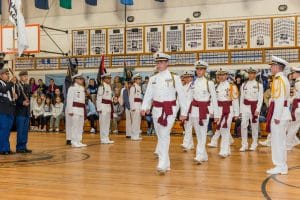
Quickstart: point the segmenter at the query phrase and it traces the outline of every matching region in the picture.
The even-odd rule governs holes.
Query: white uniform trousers
[[[81,115],[72,114],[74,115],[70,117],[71,127],[71,142],[74,143],[80,143],[82,139],[83,130],[84,122],[84,116],[79,116]]]
[[[208,160],[208,156],[206,150],[206,141],[208,124],[209,120],[203,120],[203,126],[200,126],[199,123],[199,118],[193,118],[191,119],[192,123],[193,127],[194,127],[197,138],[197,145],[196,152],[196,156],[195,158],[199,161],[206,161]]]
[[[126,118],[126,136],[131,136],[132,132],[132,120],[131,111],[126,108],[125,110]]]
[[[280,120],[280,122],[279,124],[275,124],[274,119],[272,119],[271,126],[271,134],[272,132],[271,140],[272,160],[274,165],[279,167],[283,167],[283,168],[287,167],[287,163],[286,165],[287,159],[286,140],[286,135],[288,123],[288,120]]]
[[[184,126],[185,130],[185,134],[183,140],[183,144],[182,146],[186,149],[190,150],[190,149],[194,148],[194,144],[193,140],[192,129],[193,125],[192,124],[192,120],[190,119],[187,121],[185,121]]]
[[[157,118],[153,118],[154,122],[154,128],[155,128],[158,140],[157,146],[156,149],[156,153],[158,153],[158,157],[159,162],[158,163],[157,168],[163,170],[169,170],[170,168],[169,150],[170,140],[170,133],[173,126],[175,120],[175,116],[169,116],[168,119],[168,124],[166,127],[161,125],[156,121],[158,120]]]
[[[222,155],[227,155],[227,156],[231,154],[230,148],[231,142],[231,135],[230,131],[233,115],[233,113],[231,112],[228,117],[227,122],[225,120],[225,119],[222,121],[220,130],[219,131],[222,137],[221,139],[220,152],[219,154]],[[224,123],[228,123],[227,124],[227,128],[224,128],[222,127]]]
[[[247,112],[243,113],[242,112],[241,130],[242,142],[242,146],[248,148],[248,128],[247,130],[249,123],[249,119],[251,123],[252,137],[252,146],[255,147],[257,146],[258,136],[258,128],[259,124],[258,121],[258,117],[256,123],[252,123],[252,114]]]
[[[296,135],[297,135],[297,133],[300,127],[300,119],[295,120],[297,121],[291,121],[288,126],[287,133],[287,140],[286,142],[287,150],[292,150],[292,148],[296,145],[297,145],[299,140]]]
[[[109,141],[110,126],[111,120],[111,114],[110,112],[106,112],[104,113],[100,113],[99,117],[100,131],[100,138],[101,142],[104,142],[105,143]]]
[[[66,126],[65,124],[66,132],[66,140],[71,140],[72,138],[72,125],[71,116],[67,113],[65,113],[65,120]]]
[[[218,130],[216,130],[216,131],[212,137],[211,140],[211,144],[215,146],[218,146],[218,141],[221,135],[220,131]]]
[[[141,117],[140,110],[136,110],[131,112],[132,118],[132,126],[131,124],[132,129],[131,138],[132,140],[136,140],[140,138],[140,131],[141,121]]]
[[[220,131],[216,130],[216,131],[211,139],[211,144],[215,146],[218,146],[218,141],[221,135]],[[232,142],[233,144],[234,140],[231,134],[229,135],[230,141],[231,144]]]

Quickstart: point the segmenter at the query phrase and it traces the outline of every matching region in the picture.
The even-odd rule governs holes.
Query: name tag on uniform
[[[152,84],[156,84],[156,82],[152,82]]]

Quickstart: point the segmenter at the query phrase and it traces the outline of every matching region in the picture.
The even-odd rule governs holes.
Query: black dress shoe
[[[16,153],[12,151],[3,151],[5,152],[0,152],[0,155],[11,155]]]
[[[66,145],[71,145],[71,140],[67,140],[66,143]]]
[[[131,138],[131,136],[126,136],[126,138]]]
[[[6,155],[11,155],[16,153],[12,151],[11,151],[6,152],[9,153]]]
[[[15,151],[18,153],[32,153],[32,150],[26,148],[27,149],[20,150]]]

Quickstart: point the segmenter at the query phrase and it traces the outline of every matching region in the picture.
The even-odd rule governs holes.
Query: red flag
[[[101,79],[101,76],[106,73],[107,73],[105,66],[105,57],[103,54],[101,57],[101,60],[97,76],[97,80],[99,85],[100,85],[102,77]]]

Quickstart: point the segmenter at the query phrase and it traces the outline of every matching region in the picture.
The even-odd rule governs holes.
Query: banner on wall
[[[132,28],[127,28],[126,31],[126,53],[141,53],[145,52],[143,50],[144,43],[143,36],[144,32],[143,31],[143,27],[136,27]]]
[[[106,54],[107,50],[106,49],[106,40],[107,38],[106,33],[106,29],[93,29],[95,30],[90,30],[90,55],[97,55]]]
[[[284,18],[274,18],[273,21],[273,47],[286,47],[295,46],[295,17],[286,17]]]
[[[191,24],[185,24],[185,51],[192,51],[203,50],[204,48],[204,24],[202,23],[195,23]]]
[[[271,19],[252,19],[254,20],[250,20],[250,48],[267,48],[271,47]]]
[[[224,50],[225,48],[225,22],[208,22],[210,23],[206,23],[206,50]]]
[[[163,26],[149,26],[145,27],[145,29],[146,34],[145,37],[146,44],[145,42],[145,53],[163,52]]]
[[[179,25],[173,24],[175,25],[165,25],[165,39],[164,37],[165,43],[165,52],[176,52],[183,51],[183,37],[184,33],[183,28],[183,24],[177,24]]]
[[[125,40],[124,33],[124,28],[111,28],[113,29],[108,29],[108,54],[122,54],[124,53],[124,49],[125,43],[124,45]]]
[[[244,49],[248,47],[248,25],[247,20],[240,20],[238,21],[228,21],[227,24],[227,33],[228,37],[227,44],[228,49]]]

